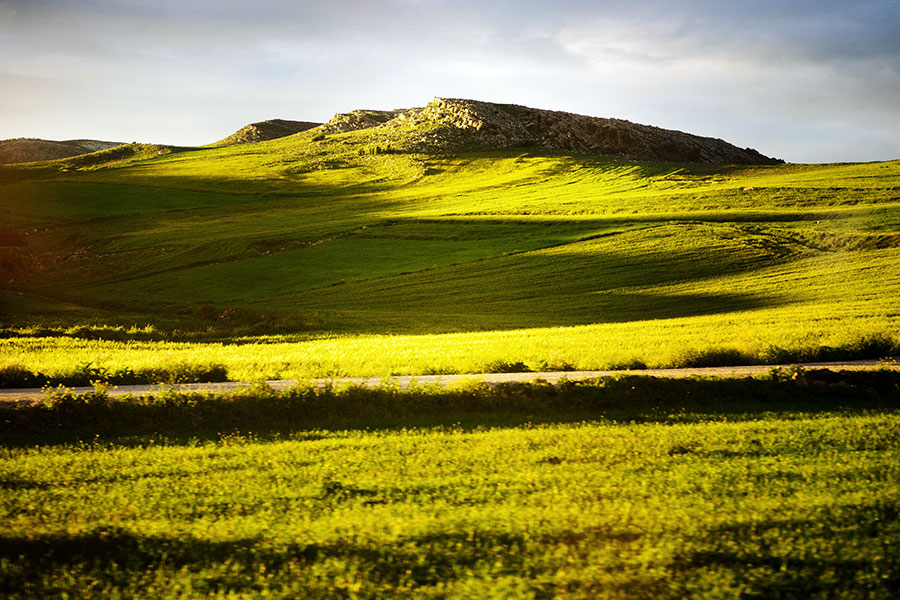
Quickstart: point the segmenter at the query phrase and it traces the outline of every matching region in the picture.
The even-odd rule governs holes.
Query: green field
[[[132,145],[56,162],[0,167],[0,387],[97,384],[96,391],[79,397],[58,388],[35,406],[0,407],[0,595],[11,598],[843,598],[892,599],[900,595],[900,383],[895,372],[832,376],[794,369],[757,380],[656,380],[638,377],[491,388],[474,380],[452,388],[335,389],[302,384],[278,393],[261,383],[266,379],[722,365],[900,356],[900,163],[745,167],[631,163],[620,159],[520,151],[417,154],[403,151],[405,131],[385,140],[369,130],[324,135],[312,130],[274,141],[238,146],[196,148]],[[223,380],[255,381],[252,387],[225,396],[164,392],[154,397],[110,399],[105,384]]]
[[[811,373],[794,372],[759,381],[659,381],[634,377],[574,384],[486,387],[474,383],[454,389],[321,389],[298,387],[278,394],[260,387],[224,397],[175,394],[135,403],[104,398],[53,396],[41,407],[0,410],[0,589],[7,598],[260,598],[894,598],[900,588],[900,397],[896,372],[843,377],[840,386],[818,384]]]
[[[315,130],[269,142],[219,148],[186,149],[139,146],[50,163],[0,168],[0,200],[6,219],[2,230],[3,322],[7,337],[0,347],[0,366],[58,379],[86,365],[109,372],[167,362],[171,372],[185,353],[226,369],[230,378],[286,376],[414,374],[477,371],[504,362],[534,369],[688,365],[697,354],[746,362],[823,357],[889,355],[898,345],[897,295],[900,290],[900,163],[740,167],[629,163],[614,159],[510,152],[446,154],[372,153],[378,141],[366,130],[320,137]],[[104,338],[108,344],[82,344],[72,338]],[[190,346],[152,346],[162,340]]]

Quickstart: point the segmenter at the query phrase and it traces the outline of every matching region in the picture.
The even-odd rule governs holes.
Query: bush
[[[489,373],[509,373],[532,372],[530,368],[521,361],[512,362],[503,360],[498,360],[492,362],[485,366],[484,372]]]
[[[756,358],[746,354],[738,350],[729,348],[715,348],[706,350],[692,350],[685,353],[678,359],[676,359],[674,367],[707,367],[730,366],[751,365],[757,362]]]
[[[564,360],[550,360],[550,361],[542,359],[536,363],[534,370],[536,372],[561,372],[574,371],[578,370],[574,365]]]
[[[127,366],[112,371],[103,367],[95,367],[90,361],[79,365],[71,372],[53,376],[42,373],[34,373],[19,365],[12,365],[0,368],[0,388],[29,388],[60,385],[72,387],[93,385],[97,382],[114,385],[132,385],[165,383],[169,384],[182,383],[207,383],[228,381],[228,372],[225,366],[217,363],[207,364],[194,364],[184,363],[159,368],[135,370]]]
[[[44,382],[42,377],[33,373],[20,365],[9,365],[4,367],[0,368],[0,387],[5,388],[14,388],[37,387],[41,386]]]
[[[766,364],[783,364],[799,362],[821,362],[878,359],[888,358],[900,354],[900,344],[888,335],[877,334],[862,337],[855,341],[838,347],[824,345],[801,348],[788,349],[777,347],[770,347],[761,354],[760,361]]]
[[[141,371],[135,376],[143,381],[140,383],[200,383],[229,381],[227,369],[223,364],[200,364],[182,363],[157,369],[149,369]],[[125,383],[120,381],[109,381],[113,383]]]

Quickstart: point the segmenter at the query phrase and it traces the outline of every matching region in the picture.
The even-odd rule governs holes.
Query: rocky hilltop
[[[266,141],[283,137],[311,129],[322,124],[320,123],[275,119],[271,119],[247,125],[226,138],[213,145],[220,146]]]
[[[328,122],[321,126],[320,131],[326,134],[344,132],[377,127],[391,123],[391,127],[396,124],[391,122],[398,117],[420,109],[399,109],[390,111],[380,110],[366,110],[362,109],[352,111],[348,113],[337,113]]]
[[[422,152],[453,151],[472,149],[540,149],[555,152],[592,154],[642,161],[688,162],[722,164],[771,164],[783,162],[766,156],[750,148],[739,148],[722,140],[610,118],[593,117],[564,112],[462,99],[436,98],[425,107],[387,111],[360,110],[336,115],[318,130],[326,134],[371,128],[373,139],[397,149]]]
[[[77,156],[111,148],[119,145],[119,142],[113,142],[94,140],[78,140],[56,141],[31,138],[17,138],[13,139],[0,140],[0,164],[9,164],[53,160]]]
[[[768,157],[751,148],[739,148],[722,140],[615,119],[464,99],[438,98],[420,108],[385,110],[358,110],[337,114],[326,123],[273,119],[250,124],[211,146],[222,146],[267,141],[308,131],[311,136],[328,136],[341,133],[365,131],[362,137],[356,136],[349,143],[362,143],[361,152],[396,151],[423,153],[448,153],[478,150],[501,150],[516,149],[557,153],[575,153],[638,161],[688,162],[718,164],[776,164],[784,161]],[[21,138],[0,141],[0,164],[62,159],[108,150],[120,144],[93,140],[73,140],[61,142]],[[117,160],[124,160],[148,152],[128,147],[115,150]],[[113,157],[103,154],[84,158],[89,162]]]

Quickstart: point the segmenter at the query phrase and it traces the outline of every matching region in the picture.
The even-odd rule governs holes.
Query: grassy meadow
[[[88,372],[178,373],[184,360],[201,363],[233,379],[472,372],[503,364],[576,369],[691,364],[700,355],[709,363],[891,354],[898,346],[896,298],[900,289],[900,163],[731,167],[631,163],[595,158],[506,152],[435,155],[382,151],[391,145],[364,130],[321,137],[314,130],[274,141],[240,146],[189,149],[139,145],[80,158],[0,168],[0,202],[7,217],[0,236],[4,340],[0,340],[0,370],[58,382]]]
[[[278,140],[241,146],[194,148],[134,145],[55,162],[0,167],[0,387],[97,385],[82,397],[57,387],[35,406],[0,406],[0,596],[11,598],[896,598],[900,592],[900,383],[896,371],[837,375],[790,370],[756,380],[661,380],[628,376],[603,380],[490,387],[471,380],[453,388],[296,386],[278,393],[264,379],[720,365],[891,357],[900,353],[900,163],[744,167],[630,163],[613,159],[520,152],[419,154],[401,151],[403,131],[386,140],[366,130],[325,135],[313,130]],[[143,398],[109,398],[106,384],[229,380],[254,382],[230,395],[166,392]]]
[[[377,389],[296,387],[279,393],[259,386],[225,396],[169,393],[156,399],[112,400],[100,390],[80,398],[58,392],[38,406],[0,411],[0,589],[7,598],[298,598],[894,598],[900,586],[900,519],[900,375],[888,372],[844,376],[839,386],[818,383],[812,372],[793,371],[758,380],[660,380],[636,377],[551,385],[509,385],[494,389],[473,382],[451,389],[419,387],[404,392],[388,385]]]

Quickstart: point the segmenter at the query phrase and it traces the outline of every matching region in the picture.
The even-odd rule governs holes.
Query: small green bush
[[[686,352],[678,359],[674,362],[676,367],[706,367],[729,366],[751,365],[757,362],[754,357],[735,349],[729,348],[715,348],[707,350],[694,350]]]
[[[484,372],[489,373],[520,373],[533,372],[525,363],[519,361],[495,360],[484,367]]]

